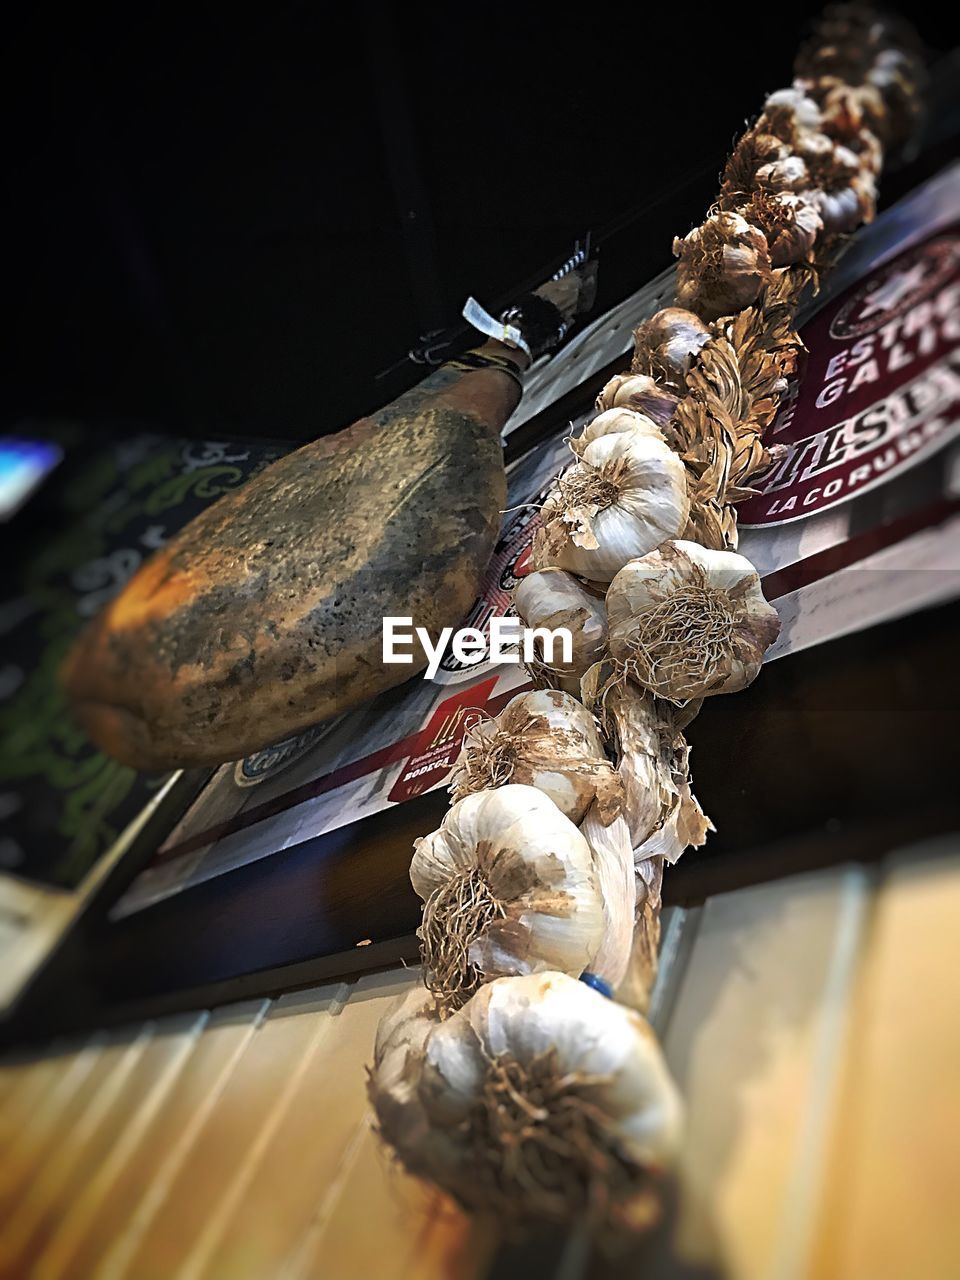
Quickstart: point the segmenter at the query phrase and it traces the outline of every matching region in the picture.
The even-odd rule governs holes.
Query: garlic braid
[[[579,691],[619,772],[632,851],[633,948],[615,902],[605,902],[609,930],[602,947],[608,972],[624,974],[616,992],[619,1043],[649,1051],[599,1066],[593,1048],[604,1041],[605,1002],[572,979],[605,989],[595,974],[543,974],[535,955],[525,955],[525,974],[486,981],[445,1021],[426,992],[410,1002],[406,1023],[385,1019],[371,1078],[371,1096],[384,1133],[411,1172],[432,1178],[472,1211],[491,1211],[520,1223],[582,1214],[602,1229],[641,1230],[654,1220],[658,1183],[677,1148],[678,1109],[650,1027],[631,1009],[645,1009],[655,979],[663,865],[703,842],[711,825],[692,796],[684,729],[703,699],[750,682],[778,625],[752,566],[737,554],[736,503],[751,493],[751,481],[771,460],[763,441],[803,349],[794,324],[799,301],[835,257],[845,236],[875,212],[875,182],[886,149],[903,147],[916,125],[923,77],[917,42],[906,26],[857,4],[831,7],[797,57],[794,85],[771,95],[726,164],[718,202],[701,225],[677,242],[677,301],[638,327],[631,372],[611,379],[597,400],[599,412],[626,411],[603,431],[641,434],[670,448],[684,465],[689,513],[677,538],[654,537],[649,551],[619,565],[607,593],[609,650],[583,674]],[[590,810],[580,829],[600,866],[601,895],[620,894],[631,876],[630,848]],[[597,465],[576,497],[584,521],[616,498],[616,475]],[[564,600],[598,589],[564,573],[542,538],[536,567],[545,593],[549,575],[568,579]],[[639,1110],[616,1114],[603,1090],[622,1083],[629,1058]],[[718,667],[697,666],[705,627]],[[685,673],[682,687],[662,683],[672,669]],[[644,661],[629,657],[638,635],[645,642]],[[643,1147],[630,1143],[648,1116]]]

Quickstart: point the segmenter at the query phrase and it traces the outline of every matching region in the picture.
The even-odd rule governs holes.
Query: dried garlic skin
[[[414,888],[426,905],[420,934],[428,986],[455,1008],[480,982],[504,975],[556,969],[578,975],[591,966],[604,938],[605,920],[591,849],[579,831],[545,793],[529,785],[510,783],[499,788],[468,795],[450,808],[438,830],[417,840],[409,874]]]
[[[750,130],[741,137],[728,160],[724,170],[720,198],[721,208],[736,207],[753,192],[757,184],[757,174],[760,169],[782,160],[791,153],[789,144],[772,132],[765,132],[760,127]]]
[[[712,331],[697,314],[681,307],[668,307],[660,310],[634,330],[634,353],[631,369],[634,374],[646,374],[684,393],[686,376],[698,352],[712,337]]]
[[[449,785],[454,802],[472,793],[514,783],[532,786],[546,794],[569,820],[578,825],[594,803],[602,820],[610,824],[621,810],[622,789],[612,764],[607,760],[594,718],[576,698],[560,690],[544,689],[517,694],[496,717],[479,721],[467,733]]]
[[[514,591],[514,609],[526,628],[569,629],[573,643],[571,662],[566,663],[556,647],[549,667],[540,661],[534,674],[575,680],[574,694],[579,691],[579,679],[590,666],[601,659],[606,652],[607,636],[606,611],[603,602],[585,588],[573,575],[557,566],[535,570],[524,577]]]
[[[630,373],[616,375],[607,382],[597,397],[596,406],[598,412],[619,408],[634,410],[652,421],[661,429],[668,423],[679,401],[679,397],[663,387],[647,374]]]
[[[597,664],[582,680],[584,702],[601,721],[624,789],[624,810],[637,860],[658,855],[673,864],[687,848],[702,846],[712,825],[692,793],[689,764],[690,749],[681,728],[699,711],[700,702],[690,703],[682,710],[648,692],[629,679],[617,678],[613,664]]]
[[[617,764],[617,768],[624,790],[624,808],[633,847],[641,845],[665,819],[675,801],[676,789],[673,783],[673,736],[665,722],[672,708],[662,704],[630,681],[617,680],[611,664],[599,664],[584,676],[582,687],[585,703],[600,720]]]
[[[651,429],[618,430],[597,436],[584,445],[571,443],[580,460],[559,478],[542,508],[543,524],[534,541],[534,557],[539,568],[551,563],[596,582],[608,583],[627,561],[648,551],[666,539],[676,537],[686,525],[689,512],[685,466],[650,423]]]
[[[769,193],[761,190],[754,193],[750,203],[744,206],[743,215],[762,230],[767,240],[771,263],[775,268],[811,260],[818,237],[824,229],[824,222],[816,203],[802,195],[791,192]]]
[[[746,558],[733,552],[709,550],[689,541],[667,542],[649,554],[630,562],[611,582],[607,595],[611,655],[633,680],[656,695],[677,703],[745,688],[758,675],[765,651],[779,634],[779,617],[763,597],[757,572]]]
[[[712,215],[685,237],[675,239],[673,249],[679,260],[677,271],[677,301],[683,307],[688,307],[706,320],[714,320],[741,310],[755,301],[761,289],[771,278],[771,267],[766,240],[762,232],[732,210],[722,210]]]
[[[627,973],[614,995],[617,1000],[640,1013],[646,1014],[657,974],[660,936],[661,892],[664,864],[663,857],[648,857],[636,861],[636,900],[634,938]]]
[[[629,826],[622,812],[611,821],[605,821],[596,803],[590,809],[579,827],[592,852],[605,918],[604,938],[593,960],[590,972],[604,979],[613,990],[621,984],[629,966],[636,905],[636,885],[634,869],[634,855]]]

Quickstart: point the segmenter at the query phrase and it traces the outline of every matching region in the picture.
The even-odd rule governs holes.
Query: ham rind
[[[99,747],[123,762],[143,769],[211,765],[240,757],[342,712],[413,676],[427,664],[422,649],[415,652],[413,665],[385,665],[382,660],[383,617],[409,616],[435,640],[444,626],[460,626],[475,597],[499,530],[507,493],[499,432],[521,396],[518,382],[502,369],[440,370],[385,408],[335,435],[314,442],[277,461],[250,482],[213,504],[152,557],[78,640],[61,674],[78,720]],[[521,354],[494,341],[482,350],[522,362]]]

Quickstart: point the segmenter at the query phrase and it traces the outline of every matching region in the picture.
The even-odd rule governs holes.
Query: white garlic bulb
[[[442,1022],[423,989],[411,992],[381,1023],[368,1088],[380,1133],[411,1174],[430,1178],[467,1208],[512,1224],[563,1223],[583,1214],[592,1228],[619,1234],[647,1229],[660,1215],[659,1179],[676,1160],[682,1134],[682,1103],[646,1019],[562,973],[498,979],[481,989],[459,1012]]]
[[[468,795],[450,808],[438,830],[416,841],[410,872],[412,885],[425,904],[419,935],[427,984],[447,1008],[458,1007],[480,982],[502,975],[557,969],[577,975],[590,970],[604,938],[605,918],[591,850],[583,835],[545,793],[529,785],[509,783],[500,788]]]
[[[771,278],[771,269],[766,240],[761,230],[751,225],[739,214],[732,211],[718,211],[684,237],[674,239],[673,251],[679,259],[677,271],[677,301],[683,307],[688,307],[706,319],[714,319],[740,311],[755,301],[761,289]]]
[[[670,307],[662,309],[638,326],[634,333],[634,354],[631,369],[635,373],[651,375],[683,391],[687,374],[697,354],[712,338],[712,331],[697,314],[680,307]]]
[[[650,418],[641,412],[625,407],[614,407],[600,413],[584,426],[578,435],[570,439],[569,445],[575,456],[582,459],[587,446],[604,436],[636,432],[662,442],[664,438],[661,428]]]
[[[420,1100],[418,1089],[427,1038],[441,1019],[434,996],[424,986],[417,986],[398,1000],[382,1019],[377,1030],[373,1065],[368,1082],[368,1093],[376,1110],[380,1136],[402,1155],[408,1171],[418,1176],[433,1178],[447,1185],[454,1181],[465,1156],[452,1135],[431,1123]]]
[[[610,824],[620,811],[622,790],[616,771],[606,757],[594,719],[578,699],[559,690],[543,689],[517,694],[496,717],[479,721],[468,730],[451,778],[450,790],[455,802],[472,793],[515,783],[533,786],[547,795],[570,821],[580,824],[590,806],[596,802],[600,820]]]
[[[614,375],[605,385],[597,397],[596,407],[599,412],[616,408],[631,409],[643,415],[662,428],[668,423],[679,401],[679,397],[645,374],[629,373]]]
[[[744,215],[766,235],[772,266],[779,267],[809,260],[819,235],[823,230],[824,224],[817,205],[803,196],[790,191],[772,194],[758,190],[744,210]]]
[[[610,652],[638,684],[661,697],[677,702],[745,688],[758,674],[764,653],[780,631],[777,613],[764,599],[756,570],[745,557],[732,552],[709,550],[694,543],[681,540],[667,543],[624,567],[611,583],[607,595]]]
[[[799,192],[808,188],[811,184],[806,164],[803,158],[793,153],[785,157],[758,169],[756,177],[757,186],[763,190],[773,192]]]
[[[499,979],[480,989],[462,1009],[429,1031],[420,1063],[412,1062],[410,1072],[431,1125],[450,1134],[461,1150],[470,1178],[450,1177],[449,1164],[435,1175],[469,1209],[491,1212],[505,1220],[568,1222],[573,1215],[585,1214],[594,1226],[622,1231],[646,1229],[659,1214],[655,1179],[676,1160],[682,1132],[682,1105],[650,1026],[641,1016],[560,972]]]
[[[757,128],[764,129],[779,136],[785,136],[776,126],[783,117],[788,117],[795,129],[817,130],[820,126],[822,117],[819,106],[815,100],[807,95],[801,87],[793,86],[771,93],[766,100]],[[792,131],[785,140],[792,141]]]
[[[876,184],[872,173],[860,172],[852,178],[847,186],[828,191],[821,189],[814,193],[826,230],[835,233],[852,231],[863,222],[870,222],[874,216],[876,200]]]
[[[607,631],[606,610],[602,599],[588,591],[576,577],[557,567],[549,567],[528,573],[514,590],[514,608],[524,626],[532,630],[565,628],[570,632],[572,643],[572,659],[567,663],[557,643],[548,659],[541,646],[538,658],[529,666],[534,678],[575,694],[579,694],[579,679],[590,666],[601,659],[606,651]]]
[[[542,508],[543,524],[536,537],[533,551],[538,565],[554,564],[596,582],[608,582],[627,561],[646,552],[665,540],[677,536],[685,526],[690,511],[684,464],[654,429],[611,432],[594,438],[584,445],[573,444],[580,460],[559,479]]]

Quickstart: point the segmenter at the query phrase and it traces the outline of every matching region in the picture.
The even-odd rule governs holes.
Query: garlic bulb
[[[636,883],[633,848],[628,823],[621,813],[611,822],[605,821],[596,803],[589,810],[580,828],[591,849],[603,906],[605,922],[604,938],[592,963],[592,972],[609,983],[612,989],[618,987],[626,973],[630,958],[636,903]]]
[[[634,330],[634,355],[631,367],[633,373],[647,374],[664,381],[682,392],[685,388],[686,376],[696,355],[712,337],[712,331],[694,312],[678,307],[663,308]]]
[[[797,155],[791,154],[770,164],[764,165],[757,171],[756,184],[759,190],[769,192],[799,192],[811,187],[811,179],[804,159]]]
[[[760,228],[766,237],[772,265],[778,267],[809,260],[818,236],[823,230],[823,220],[816,205],[802,196],[789,192],[771,194],[758,190],[743,211],[745,217],[754,225]]]
[[[501,979],[483,987],[458,1013],[432,1028],[425,1040],[422,1058],[411,1060],[409,1071],[431,1126],[449,1134],[471,1176],[463,1179],[444,1165],[434,1176],[469,1209],[491,1213],[506,1222],[546,1221],[567,1224],[573,1215],[586,1214],[591,1225],[619,1232],[646,1229],[660,1215],[656,1178],[676,1160],[682,1129],[682,1105],[650,1026],[641,1016],[560,972]],[[400,1159],[421,1162],[421,1153],[397,1148]],[[379,1114],[376,1073],[370,1090]]]
[[[594,719],[578,699],[562,691],[545,689],[521,693],[514,697],[495,718],[478,721],[467,733],[451,779],[450,790],[455,802],[470,794],[512,783],[532,786],[546,794],[569,820],[578,824],[595,801],[600,820],[610,824],[620,811],[622,789],[616,772],[605,755]]]
[[[766,100],[756,129],[771,133],[792,144],[798,129],[817,130],[821,123],[821,113],[818,103],[806,94],[801,87],[794,86],[771,93]]]
[[[809,175],[809,186],[813,189],[806,194],[819,208],[827,232],[840,232],[852,230],[862,221],[869,221],[872,217],[876,194],[871,175],[862,172],[857,156],[847,147],[837,143],[825,134],[805,134],[798,149],[806,165]]]
[[[450,808],[438,830],[416,841],[410,872],[412,885],[425,904],[419,933],[426,981],[445,1009],[458,1007],[481,982],[503,975],[557,969],[577,975],[591,968],[604,936],[605,920],[591,850],[584,837],[545,793],[531,786],[511,783],[497,789],[468,795]]]
[[[595,405],[598,411],[620,408],[631,409],[643,415],[660,427],[664,427],[669,422],[680,398],[659,385],[653,378],[643,374],[617,374],[607,382],[599,394]]]
[[[675,239],[673,249],[680,260],[677,271],[677,301],[682,306],[690,308],[706,319],[714,319],[740,311],[755,300],[764,284],[771,280],[771,269],[766,240],[761,230],[748,223],[741,215],[728,210],[715,213],[685,237]]]
[[[592,664],[602,658],[606,650],[607,634],[606,610],[602,600],[593,595],[572,575],[555,566],[528,573],[514,590],[514,609],[524,626],[531,629],[544,628],[552,631],[562,627],[570,631],[572,642],[572,659],[567,663],[556,645],[548,663],[541,659],[528,665],[535,679],[559,686],[576,695],[579,691],[579,679]]]
[[[750,130],[740,138],[724,169],[720,202],[723,207],[736,207],[755,190],[757,172],[762,167],[780,160],[790,154],[790,145],[774,134],[759,127]]]
[[[824,133],[805,132],[799,135],[794,154],[763,167],[757,172],[757,182],[764,191],[800,193],[806,202],[817,207],[826,232],[841,232],[854,229],[861,221],[870,220],[876,196],[872,175],[862,169],[856,154]]]
[[[746,558],[733,552],[708,550],[690,541],[673,541],[628,564],[611,582],[607,595],[611,655],[639,685],[662,697],[675,702],[743,689],[758,675],[764,652],[779,633],[779,618],[763,597],[757,572]]]
[[[418,1089],[427,1038],[441,1020],[435,997],[425,988],[419,985],[399,999],[382,1019],[377,1030],[373,1066],[368,1077],[368,1094],[376,1111],[380,1136],[403,1157],[404,1165],[413,1175],[435,1179],[448,1187],[455,1182],[464,1160],[464,1153],[451,1134],[432,1124],[420,1100]]]
[[[685,468],[676,454],[671,451],[660,434],[655,429],[619,431],[601,435],[582,446],[573,442],[580,460],[560,478],[542,508],[543,525],[535,537],[534,556],[538,565],[553,564],[597,582],[608,582],[627,561],[646,552],[683,531],[689,514]]]
[[[636,432],[662,442],[664,436],[659,426],[650,418],[637,410],[624,407],[615,407],[600,413],[584,426],[578,436],[570,438],[569,445],[571,450],[578,458],[583,459],[585,450],[588,445],[604,436]]]

